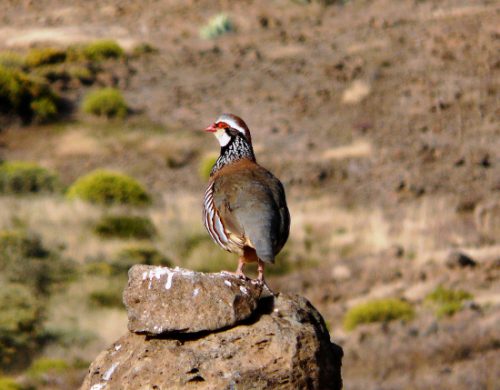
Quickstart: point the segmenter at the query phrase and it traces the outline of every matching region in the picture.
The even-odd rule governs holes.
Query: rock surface
[[[206,274],[183,269],[135,265],[129,272],[129,281],[124,293],[124,301],[127,307],[129,320],[129,332],[98,356],[92,364],[81,390],[142,389],[289,389],[340,389],[342,385],[340,368],[343,353],[341,348],[332,343],[324,321],[318,311],[303,297],[284,295],[261,297],[262,284],[249,280],[243,280],[228,273]]]
[[[305,298],[280,294],[277,298],[262,298],[253,316],[242,324],[223,331],[192,334],[175,334],[152,337],[141,334],[128,333],[116,342],[106,351],[102,352],[92,364],[82,387],[83,390],[124,389],[285,389],[341,389],[340,367],[343,349],[331,343],[323,318]]]
[[[128,327],[130,331],[150,335],[156,335],[168,332],[192,333],[217,330],[231,326],[249,317],[257,307],[257,303],[262,291],[262,285],[256,281],[244,280],[228,273],[203,273],[177,268],[160,267],[141,265],[134,265],[129,272],[129,280],[123,296],[124,302],[128,312]]]

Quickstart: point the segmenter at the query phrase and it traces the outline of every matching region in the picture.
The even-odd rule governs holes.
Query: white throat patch
[[[227,145],[230,142],[231,138],[226,132],[225,129],[219,129],[214,133],[221,147],[223,147]]]

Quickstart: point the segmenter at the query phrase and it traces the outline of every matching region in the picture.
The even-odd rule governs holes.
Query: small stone
[[[448,256],[446,260],[446,264],[449,268],[453,268],[457,267],[461,268],[468,267],[474,267],[478,264],[473,259],[466,255],[460,252],[453,252],[448,255]]]
[[[129,280],[123,296],[129,319],[128,327],[131,332],[155,335],[175,332],[186,333],[191,333],[216,330],[234,325],[249,317],[257,307],[257,303],[262,291],[262,284],[242,279],[229,273],[201,273],[179,268],[174,268],[140,265],[136,265],[129,270]]]

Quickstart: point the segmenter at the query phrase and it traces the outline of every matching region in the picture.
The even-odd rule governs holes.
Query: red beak
[[[216,127],[215,123],[213,124],[208,127],[204,129],[204,131],[209,132],[215,132],[217,131],[217,127]]]

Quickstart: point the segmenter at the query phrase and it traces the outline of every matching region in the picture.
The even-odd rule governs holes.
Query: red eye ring
[[[216,125],[217,128],[224,129],[230,127],[224,122],[218,122]]]

